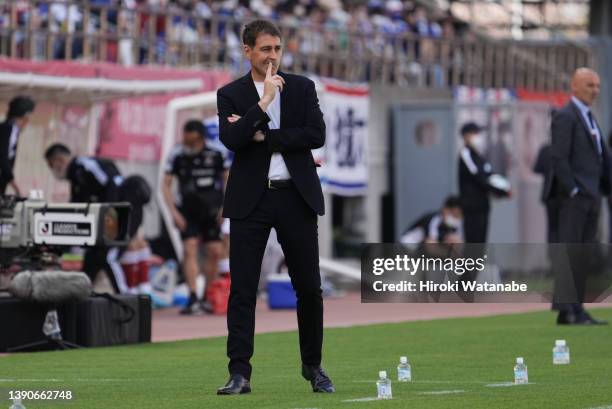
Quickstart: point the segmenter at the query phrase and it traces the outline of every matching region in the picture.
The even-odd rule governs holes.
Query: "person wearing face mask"
[[[18,144],[20,135],[23,131],[29,122],[30,117],[35,108],[35,102],[30,98],[26,96],[18,96],[10,100],[6,120],[0,124],[0,196],[4,195],[8,185],[10,185],[17,196],[21,195],[20,189],[14,179],[13,171],[15,163]]]
[[[165,200],[183,240],[183,269],[190,294],[188,303],[180,312],[184,315],[199,315],[212,312],[212,306],[206,299],[207,289],[217,275],[219,261],[223,251],[220,226],[222,221],[221,211],[225,182],[227,175],[225,161],[221,152],[207,148],[206,138],[206,128],[201,120],[194,119],[187,122],[183,129],[183,143],[173,149],[167,159],[164,179],[162,187]],[[196,282],[199,271],[199,245],[200,239],[204,242],[206,261],[203,269],[206,277],[206,286],[203,299],[199,301],[196,292]],[[179,196],[175,197],[172,191],[173,180],[177,179]]]
[[[474,122],[468,122],[462,126],[460,132],[463,139],[464,145],[459,154],[459,194],[464,215],[463,222],[464,237],[466,243],[486,243],[488,227],[491,194],[501,197],[506,197],[510,195],[510,186],[503,177],[493,174],[491,166],[483,156],[484,146],[484,140],[481,134],[482,128]]]
[[[456,196],[450,196],[445,201],[442,208],[436,211],[426,213],[409,226],[400,239],[401,244],[433,244],[437,243],[448,244],[457,244],[463,242],[463,213],[460,198]]]
[[[120,187],[123,182],[123,178],[116,166],[112,161],[100,158],[73,155],[71,151],[65,144],[55,143],[48,147],[44,155],[47,164],[56,179],[69,181],[70,185],[70,202],[92,202],[96,203],[105,202],[117,202],[121,201]],[[85,251],[83,262],[83,271],[90,277],[91,281],[95,282],[97,275],[101,270],[106,273],[116,293],[125,293],[129,291],[124,273],[119,263],[120,250],[116,248],[109,249],[93,247]]]

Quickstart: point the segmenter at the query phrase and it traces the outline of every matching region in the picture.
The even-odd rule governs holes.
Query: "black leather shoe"
[[[250,382],[246,378],[239,374],[232,374],[229,380],[224,387],[222,387],[217,390],[217,395],[228,395],[245,394],[251,392]]]
[[[560,311],[557,318],[557,323],[558,325],[562,325],[575,324],[576,322],[576,318],[574,314],[566,311]]]
[[[604,320],[600,320],[593,318],[590,314],[585,311],[586,312],[583,312],[584,321],[586,321],[584,323],[588,325],[608,325],[608,322]]]
[[[302,364],[302,376],[312,384],[313,392],[330,393],[335,392],[335,388],[331,380],[320,366],[309,366]]]

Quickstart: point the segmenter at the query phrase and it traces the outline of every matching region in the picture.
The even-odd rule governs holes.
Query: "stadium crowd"
[[[446,13],[429,9],[413,1],[387,0],[374,0],[355,2],[336,0],[229,0],[222,1],[202,0],[90,0],[87,7],[90,12],[86,13],[84,3],[67,0],[42,1],[36,2],[18,0],[0,7],[0,28],[6,33],[13,31],[18,48],[23,55],[27,46],[33,59],[65,59],[69,48],[69,58],[78,59],[84,56],[83,34],[107,39],[103,59],[129,66],[146,63],[180,65],[179,46],[200,46],[203,51],[214,53],[212,60],[229,63],[236,70],[240,70],[241,52],[240,31],[244,23],[255,18],[266,18],[276,21],[285,32],[286,40],[283,67],[294,67],[296,57],[325,54],[338,55],[391,57],[406,61],[398,71],[419,74],[421,66],[443,60],[452,60],[460,57],[450,44],[437,49],[432,40],[452,40],[467,33],[467,26]],[[26,44],[28,33],[32,33],[34,46]],[[49,37],[46,33],[52,34],[52,46],[48,46]],[[302,69],[310,71],[304,61]],[[321,75],[331,75],[325,72],[315,72]]]

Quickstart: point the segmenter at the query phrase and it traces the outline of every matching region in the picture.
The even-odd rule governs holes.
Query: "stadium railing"
[[[587,43],[559,41],[530,41],[496,40],[471,33],[461,38],[426,38],[411,34],[394,35],[377,32],[368,33],[306,24],[297,26],[280,23],[285,42],[283,68],[292,72],[307,73],[354,82],[379,83],[402,87],[447,88],[459,85],[478,87],[508,87],[539,91],[567,89],[570,74],[576,67],[595,65],[593,52]],[[229,69],[237,75],[247,69],[241,47],[240,32],[243,22],[231,17],[216,15],[205,18],[180,10],[131,9],[96,5],[86,1],[65,1],[41,0],[23,9],[23,2],[10,2],[3,6],[4,13],[0,20],[0,56],[48,61],[57,60],[107,61],[126,65],[147,64]],[[66,13],[52,13],[52,7],[65,7]]]

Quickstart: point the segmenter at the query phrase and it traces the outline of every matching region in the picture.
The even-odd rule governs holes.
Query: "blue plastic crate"
[[[268,280],[267,286],[268,298],[268,304],[270,309],[295,309],[297,305],[297,300],[295,291],[291,283],[289,276],[285,274],[281,274],[277,275],[272,275]]]

